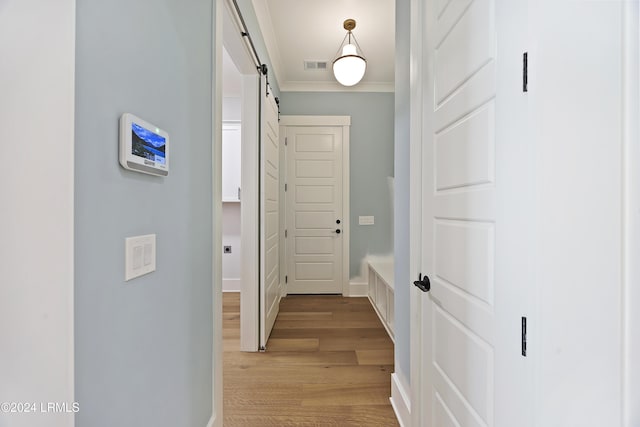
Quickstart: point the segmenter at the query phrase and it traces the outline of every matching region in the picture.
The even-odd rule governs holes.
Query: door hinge
[[[285,283],[288,283],[288,277],[289,276],[285,275]]]
[[[284,231],[285,238],[287,238],[288,234],[288,230],[286,228]]]
[[[289,145],[288,144],[288,139],[289,138],[285,137],[285,146]]]
[[[521,321],[521,352],[522,356],[526,357],[527,355],[527,318],[522,316]]]
[[[286,192],[288,188],[288,186],[286,182],[284,185],[284,191]]]
[[[523,55],[523,92],[528,92],[528,52],[524,52]]]

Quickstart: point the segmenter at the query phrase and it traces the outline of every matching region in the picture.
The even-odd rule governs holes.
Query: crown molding
[[[334,81],[315,81],[311,82],[291,81],[279,81],[279,85],[281,92],[395,92],[395,87],[393,82],[363,82],[351,87],[345,87]]]

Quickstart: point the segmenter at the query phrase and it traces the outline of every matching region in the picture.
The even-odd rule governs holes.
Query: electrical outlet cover
[[[125,239],[125,282],[156,270],[156,234],[130,237]]]

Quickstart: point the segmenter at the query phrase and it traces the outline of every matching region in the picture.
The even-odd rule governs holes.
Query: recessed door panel
[[[451,412],[449,408],[447,408],[440,395],[436,394],[435,398],[434,407],[434,415],[435,425],[442,427],[461,427],[455,417]]]
[[[298,281],[332,281],[334,276],[334,263],[329,262],[321,263],[303,263],[296,263],[295,278]]]
[[[335,173],[334,166],[334,162],[331,160],[297,160],[295,164],[295,169],[296,177],[301,178],[333,178]]]
[[[442,39],[434,51],[435,59],[435,90],[436,100],[438,104],[442,102],[473,77],[480,69],[493,60],[495,54],[493,6],[493,0],[474,0],[468,8],[455,10],[461,15],[452,17],[453,26],[450,30],[445,20],[438,20],[437,30]]]
[[[300,152],[333,153],[335,144],[334,135],[326,134],[298,134],[295,143],[295,151]]]
[[[295,256],[314,255],[323,255],[332,256],[334,252],[334,237],[314,237],[310,236],[306,237],[298,236],[295,240]]]
[[[335,212],[329,211],[300,211],[296,212],[295,223],[295,227],[299,229],[318,230],[325,230],[334,228],[335,224]]]
[[[335,199],[334,186],[332,185],[295,185],[295,201],[299,204],[319,204],[333,203]]]
[[[434,318],[434,363],[442,374],[447,379],[448,387],[452,388],[454,392],[462,396],[466,404],[486,423],[491,410],[492,398],[493,357],[491,346],[481,339],[438,306],[436,306]]]
[[[434,272],[437,277],[448,282],[462,291],[489,304],[493,304],[493,272],[494,258],[493,235],[493,224],[464,221],[446,221],[440,220],[435,222],[435,255]]]
[[[436,165],[447,165],[436,170],[436,190],[442,190],[466,187],[494,182],[494,110],[492,101],[485,105],[477,111],[436,134],[435,139]]]

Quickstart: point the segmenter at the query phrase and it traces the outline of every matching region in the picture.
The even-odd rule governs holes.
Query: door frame
[[[422,167],[423,99],[424,99],[423,78],[424,59],[422,50],[424,21],[422,0],[411,0],[410,9],[410,57],[412,62],[410,66],[410,202],[410,222],[409,226],[410,244],[409,274],[410,280],[417,277],[421,269],[422,261]],[[422,302],[423,294],[416,286],[410,286],[410,356],[411,394],[409,403],[412,426],[419,426],[423,417],[422,413],[425,409],[421,403],[424,392],[421,387],[422,369],[422,318],[431,314],[422,312]]]
[[[259,347],[259,197],[259,178],[258,174],[259,146],[256,142],[259,136],[260,116],[259,102],[260,84],[260,76],[245,40],[241,35],[242,31],[239,23],[235,17],[232,0],[217,0],[221,3],[222,37],[216,37],[216,48],[224,46],[239,71],[242,80],[241,115],[241,186],[242,190],[241,205],[241,256],[240,277],[241,281],[240,304],[240,351],[256,352]],[[221,61],[216,60],[216,74],[222,74]],[[214,247],[222,248],[222,241],[214,241]],[[215,179],[219,179],[220,170],[214,169]],[[216,126],[222,127],[222,116]],[[223,144],[220,137],[219,143]]]
[[[285,145],[283,140],[286,136],[286,132],[285,128],[291,126],[301,127],[308,126],[342,127],[342,162],[343,166],[342,177],[342,201],[343,221],[342,228],[343,232],[342,245],[342,296],[350,296],[350,285],[349,281],[350,271],[350,256],[349,252],[350,244],[350,183],[349,138],[350,132],[351,116],[321,116],[299,115],[282,115],[280,118],[280,136],[281,146],[285,146],[285,159],[284,168],[285,184],[288,180],[288,175],[287,162],[286,162],[288,146]],[[288,274],[286,256],[280,259],[280,271],[284,271],[286,276]],[[286,201],[287,194],[284,190],[284,185],[280,185],[280,194],[281,200],[284,200],[285,206],[289,206]],[[287,246],[286,239],[281,235],[281,243],[286,255]],[[283,212],[285,226],[287,221],[287,208]],[[283,293],[287,294],[287,286],[285,283]]]
[[[241,350],[246,351],[258,351],[258,231],[257,227],[258,217],[258,146],[257,141],[259,125],[259,75],[246,41],[241,35],[242,31],[233,11],[233,0],[214,0],[214,9],[212,86],[213,92],[212,119],[213,141],[212,166],[213,198],[213,258],[212,262],[213,278],[212,288],[213,304],[213,337],[212,360],[213,370],[212,387],[213,393],[212,414],[207,427],[222,427],[223,393],[222,281],[222,174],[221,170],[222,138],[222,110],[223,86],[222,53],[224,45],[243,77],[242,114],[242,172],[241,245],[246,248],[255,248],[255,253],[244,250],[242,254],[241,280],[253,286],[242,284],[241,301]],[[255,168],[250,166],[255,162]],[[246,278],[256,278],[251,281]]]
[[[633,2],[627,2],[623,7],[623,53],[624,57],[622,82],[625,89],[623,93],[623,242],[623,269],[622,288],[623,296],[622,313],[623,335],[623,400],[622,404],[623,426],[630,427],[637,424],[640,419],[640,408],[634,404],[640,397],[640,371],[633,362],[640,357],[640,297],[640,267],[636,261],[640,255],[640,217],[637,213],[640,209],[640,161],[640,127],[637,120],[640,115],[640,85],[637,80],[640,75],[640,6]]]

